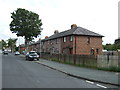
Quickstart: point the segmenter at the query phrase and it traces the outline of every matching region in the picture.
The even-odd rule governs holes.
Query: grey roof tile
[[[57,34],[55,34],[47,38],[42,40],[42,41],[47,40],[53,39],[66,36],[73,35],[77,35],[88,36],[92,36],[103,37],[103,35],[101,35],[86,29],[81,27],[78,27],[71,29],[61,32]]]
[[[99,34],[86,29],[81,27],[78,27],[73,33],[73,34],[78,35],[82,35],[95,36],[103,37],[103,36]]]

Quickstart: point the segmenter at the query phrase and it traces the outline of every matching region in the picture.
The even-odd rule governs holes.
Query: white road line
[[[117,75],[119,75],[119,73],[114,73]]]
[[[95,84],[98,86],[104,88],[108,88],[104,86],[99,84]]]
[[[93,84],[95,83],[87,80],[85,81],[88,83]]]

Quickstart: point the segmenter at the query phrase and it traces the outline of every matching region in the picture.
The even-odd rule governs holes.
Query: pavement
[[[120,86],[120,78],[117,77],[120,75],[120,73],[116,72],[112,72],[99,70],[87,68],[79,67],[71,65],[61,63],[49,60],[43,59],[38,60],[40,61],[35,61],[35,62],[43,65],[56,70],[71,76],[82,79],[90,81],[97,82],[101,83],[114,85],[119,86]]]

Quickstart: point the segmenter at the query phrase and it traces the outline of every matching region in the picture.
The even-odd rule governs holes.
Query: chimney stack
[[[60,31],[56,30],[55,29],[54,34],[58,34],[59,32]]]
[[[47,36],[45,36],[45,39],[49,37]]]
[[[78,26],[76,24],[72,24],[71,27],[71,29],[76,28]]]

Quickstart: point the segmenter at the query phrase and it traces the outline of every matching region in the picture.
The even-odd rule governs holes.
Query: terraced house
[[[75,25],[74,23],[72,26],[71,24],[71,29],[61,32],[60,33],[56,30],[53,35],[42,40],[42,51],[45,52],[53,54],[75,54],[88,55],[92,54],[97,55],[101,55],[102,53],[102,38],[103,36],[94,32],[93,32],[81,27],[77,27],[76,23]]]

